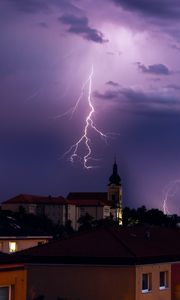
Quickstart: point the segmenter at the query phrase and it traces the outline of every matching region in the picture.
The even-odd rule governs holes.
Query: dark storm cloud
[[[10,2],[14,5],[14,7],[18,9],[20,11],[28,13],[34,13],[43,11],[47,11],[48,9],[48,5],[46,1],[42,0],[7,0]]]
[[[156,82],[162,81],[161,80],[161,78],[152,78],[149,80]]]
[[[147,67],[144,65],[138,62],[137,65],[139,70],[143,73],[159,75],[170,75],[171,73],[167,66],[166,66],[163,64],[156,64],[150,65]]]
[[[104,100],[111,100],[115,101],[115,102],[120,100],[120,91],[118,90],[108,90],[103,93],[101,93],[97,91],[94,92],[94,97]]]
[[[120,103],[118,104],[124,105],[131,110],[148,111],[155,111],[161,109],[162,113],[163,112],[167,110],[174,110],[174,111],[178,108],[180,108],[180,98],[173,94],[173,90],[170,95],[164,95],[161,91],[151,92],[141,90],[137,90],[130,88],[118,88],[118,89],[111,91],[113,90],[108,90],[103,93],[97,92],[99,91],[94,92],[94,96],[97,98],[104,100],[108,100],[115,103]]]
[[[176,50],[179,51],[180,51],[180,46],[178,46],[174,44],[170,46],[172,47],[171,48]]]
[[[127,10],[131,11],[135,11],[144,15],[151,17],[159,18],[164,19],[175,19],[179,18],[180,14],[180,9],[179,0],[150,0],[152,1],[144,0],[135,0],[137,1],[131,0],[109,0],[111,1]]]
[[[45,12],[49,12],[52,6],[53,7],[54,6],[59,8],[64,11],[79,12],[81,12],[81,9],[72,4],[70,0],[50,0],[52,1],[44,0],[6,0],[12,3],[16,9],[25,13],[34,13]]]
[[[119,84],[113,81],[109,81],[105,83],[108,85],[109,85],[113,87],[118,87],[119,85]]]
[[[169,84],[168,86],[167,84],[167,88],[178,91],[180,90],[180,85],[173,84]]]
[[[78,17],[74,15],[70,14],[66,14],[59,18],[59,20],[61,23],[69,26],[68,31],[68,32],[76,34],[82,36],[84,39],[92,41],[98,43],[104,43],[108,41],[106,40],[101,32],[95,29],[90,27],[88,23],[89,23],[88,18],[86,17]]]

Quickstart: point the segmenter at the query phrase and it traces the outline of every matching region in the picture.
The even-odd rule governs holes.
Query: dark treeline
[[[73,230],[70,219],[64,225],[60,223],[55,224],[49,219],[43,215],[38,215],[30,214],[26,213],[22,208],[18,212],[14,212],[10,211],[0,210],[0,235],[35,235],[33,234],[40,235],[52,235],[55,239],[68,236],[77,233]],[[170,216],[164,214],[161,210],[157,209],[148,209],[144,206],[143,206],[136,209],[127,207],[123,208],[123,226],[133,226],[148,225],[153,226],[174,227],[178,226],[180,222],[180,217],[174,214]],[[93,217],[86,213],[86,214],[81,216],[78,221],[79,225],[78,231],[86,231],[92,228],[110,226],[119,226],[118,222],[114,221],[112,217],[104,219],[98,220],[94,220]]]
[[[143,206],[136,209],[130,209],[129,207],[125,207],[123,210],[123,224],[124,226],[137,225],[152,225],[157,226],[172,227],[176,227],[180,221],[180,218],[176,214],[172,215],[168,215],[164,214],[161,210],[153,208],[148,210],[145,206]]]
[[[123,210],[123,222],[122,226],[147,226],[147,225],[151,226],[172,227],[176,227],[179,225],[180,221],[180,217],[174,214],[175,215],[168,215],[164,214],[161,210],[157,209],[149,209],[149,210],[144,206],[143,206],[136,209],[132,209],[126,206]],[[78,222],[79,222],[79,231],[87,230],[94,227],[108,226],[112,225],[113,226],[119,226],[117,221],[113,221],[112,217],[101,220],[93,220],[93,219],[90,215],[86,214],[86,215],[81,217]]]

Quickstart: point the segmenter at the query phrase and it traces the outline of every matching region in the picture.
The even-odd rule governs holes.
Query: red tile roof
[[[61,205],[63,204],[67,204],[67,200],[64,198],[60,196],[58,197],[45,196],[29,195],[25,194],[21,194],[16,196],[12,198],[11,198],[6,201],[2,202],[2,204],[28,204],[26,203],[31,204],[57,204]]]
[[[9,199],[6,201],[2,202],[2,204],[35,204],[58,205],[62,205],[69,204],[79,206],[100,206],[111,205],[111,202],[109,202],[105,199],[101,200],[96,198],[74,198],[66,199],[60,196],[58,197],[45,196],[29,195],[25,194],[21,194]],[[91,193],[94,194],[96,193]]]
[[[97,206],[102,206],[100,207],[107,206],[111,206],[111,202],[109,202],[106,200],[103,201],[95,199],[74,199],[72,200],[68,200],[68,203],[73,204],[77,206],[85,206],[87,207],[94,206],[92,207]]]
[[[107,193],[105,192],[80,192],[74,193],[74,192],[68,194],[67,198],[69,202],[70,203],[74,204],[77,206],[111,206],[112,204],[112,202],[108,201],[107,198]]]
[[[92,263],[115,264],[136,264],[156,262],[175,261],[180,260],[180,229],[152,228],[148,231],[144,228],[102,228],[91,231],[88,233],[82,233],[76,236],[67,239],[51,242],[47,244],[29,249],[20,252],[20,257],[28,261],[58,263]]]
[[[79,206],[102,206],[100,207],[106,206],[110,206],[113,204],[112,203],[108,201],[101,195],[101,197],[93,198],[89,197],[85,198],[82,198],[83,194],[85,196],[87,196],[82,193],[81,197],[80,198],[72,196],[72,198],[70,195],[70,198],[66,199],[60,196],[59,197],[45,196],[30,195],[26,194],[21,194],[9,199],[6,201],[2,202],[2,204],[37,204],[56,205],[64,205],[69,204]],[[91,197],[92,196],[98,193],[96,193],[92,193]],[[100,194],[107,194],[105,193],[99,193]],[[89,193],[84,193],[87,194]]]
[[[72,192],[68,194],[67,199],[74,200],[82,200],[86,199],[87,200],[93,199],[94,201],[94,199],[99,200],[107,200],[107,193],[105,192]]]

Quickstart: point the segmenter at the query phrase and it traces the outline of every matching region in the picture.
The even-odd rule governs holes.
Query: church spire
[[[112,174],[109,178],[108,191],[108,200],[111,201],[113,209],[113,219],[117,221],[120,224],[122,224],[122,190],[121,179],[118,173],[118,169],[116,161],[116,159],[115,158],[113,166],[113,170]]]
[[[113,184],[118,185],[120,185],[121,181],[121,179],[118,173],[118,169],[116,161],[116,158],[113,165],[113,172],[111,176],[109,178],[109,185]]]

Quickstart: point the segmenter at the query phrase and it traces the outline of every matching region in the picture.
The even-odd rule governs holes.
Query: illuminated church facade
[[[67,197],[65,198],[61,196],[57,197],[47,196],[42,196],[21,194],[14,197],[2,203],[2,209],[11,210],[15,212],[19,211],[20,207],[23,208],[26,213],[31,213],[37,215],[44,215],[51,219],[55,224],[59,223],[60,224],[65,225],[68,220],[70,220],[73,228],[76,230],[80,227],[78,222],[79,218],[87,214],[92,216],[93,220],[99,220],[107,218],[113,218],[113,220],[118,222],[121,226],[122,222],[122,190],[121,179],[118,173],[118,169],[116,161],[114,161],[112,173],[109,179],[108,187],[107,192],[79,192],[69,193]]]
[[[108,185],[107,192],[89,192],[69,193],[67,197],[68,201],[73,201],[70,203],[74,203],[76,207],[76,229],[78,229],[78,224],[77,222],[79,218],[87,214],[92,216],[94,220],[98,220],[107,218],[111,218],[115,221],[120,225],[122,224],[122,188],[121,179],[118,173],[118,168],[116,160],[113,165],[112,175],[109,177],[109,181]]]

